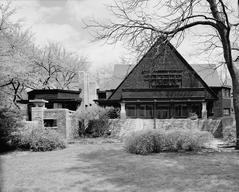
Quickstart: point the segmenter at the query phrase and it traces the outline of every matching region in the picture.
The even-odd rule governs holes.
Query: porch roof
[[[138,90],[130,89],[123,89],[122,96],[122,100],[133,99],[133,100],[142,99],[147,99],[152,100],[156,99],[165,100],[165,99],[170,101],[177,100],[193,100],[198,99],[203,100],[208,99],[204,89],[202,88],[194,88],[196,89],[189,88],[191,89],[185,88],[182,88],[178,89],[136,89]]]

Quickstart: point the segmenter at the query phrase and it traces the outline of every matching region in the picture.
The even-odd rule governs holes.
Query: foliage
[[[83,57],[80,57],[73,53],[65,50],[66,49],[58,44],[49,43],[49,45],[43,48],[37,47],[32,38],[32,34],[28,31],[23,30],[23,27],[17,22],[12,22],[12,17],[15,13],[16,9],[13,9],[10,2],[6,0],[6,3],[1,1],[0,8],[0,82],[0,105],[19,107],[16,101],[22,99],[26,96],[26,89],[45,88],[51,89],[55,88],[64,89],[72,89],[78,87],[78,83],[79,81],[77,76],[78,70],[86,71],[88,66],[87,58]]]
[[[166,152],[167,151],[177,151],[181,150],[188,151],[194,151],[199,149],[203,147],[205,143],[209,142],[212,138],[212,135],[208,132],[204,131],[190,130],[185,129],[181,130],[179,129],[175,129],[177,130],[171,130],[166,133],[166,139],[164,144]]]
[[[189,113],[189,117],[191,120],[195,120],[198,119],[198,115],[195,113]]]
[[[47,128],[32,127],[28,127],[26,126],[22,128],[13,133],[13,138],[12,142],[16,147],[24,150],[41,151],[51,151],[57,149],[62,149],[66,147],[66,144],[63,138],[54,130]]]
[[[31,69],[33,73],[37,75],[35,79],[38,85],[43,88],[51,89],[55,88],[62,89],[71,89],[76,88],[75,82],[79,83],[77,77],[79,71],[86,71],[88,66],[88,60],[84,57],[79,57],[75,54],[67,51],[64,47],[58,44],[51,43],[42,49],[36,48],[29,54],[29,59],[31,63]]]
[[[127,137],[125,141],[125,150],[131,153],[140,154],[144,155],[150,153],[156,152],[155,150],[156,146],[158,150],[161,148],[160,143],[159,139],[157,143],[157,144],[155,143],[156,139],[156,136],[159,136],[158,132],[152,130],[148,130],[139,132],[141,131],[134,132]],[[159,137],[157,137],[157,139],[161,138]]]
[[[11,136],[12,132],[16,131],[16,129],[22,126],[21,121],[21,115],[19,112],[12,109],[6,108],[0,108],[0,147],[0,152],[6,151],[12,147],[11,144]]]
[[[117,116],[117,113],[113,107],[108,107],[104,108],[99,106],[92,106],[85,109],[80,109],[75,112],[74,116],[80,121],[82,126],[79,127],[79,134],[80,136],[84,135],[83,136],[89,135],[87,136],[97,137],[110,134],[110,129],[109,131],[110,123],[109,119],[113,116],[113,117]]]
[[[86,134],[90,136],[95,137],[105,136],[109,134],[110,134],[109,128],[110,124],[111,123],[107,120],[109,119],[100,119],[96,120],[91,120],[89,121],[87,129],[85,131]]]
[[[195,151],[200,149],[204,147],[204,145],[212,139],[212,135],[208,132],[203,131],[180,129],[166,131],[154,129],[147,130],[132,132],[125,140],[125,148],[128,152],[136,154],[141,154],[143,155],[151,153],[156,153],[166,151]]]
[[[235,144],[236,142],[236,128],[234,123],[233,125],[225,126],[227,127],[223,128],[223,140],[229,144]]]
[[[3,1],[0,6],[0,13],[2,17],[0,17],[0,21],[1,25],[0,30],[0,88],[1,86],[0,92],[1,102],[0,104],[10,108],[14,103],[15,105],[17,99],[21,98],[24,88],[28,86],[33,82],[30,77],[30,73],[28,70],[29,63],[26,57],[26,52],[31,49],[32,45],[31,40],[31,34],[27,31],[22,30],[19,24],[11,22],[11,16],[14,14],[15,10],[11,8],[11,4],[8,2],[4,3]]]

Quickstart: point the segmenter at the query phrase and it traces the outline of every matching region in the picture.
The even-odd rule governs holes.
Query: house
[[[191,66],[169,42],[164,43],[159,39],[149,50],[135,66],[123,65],[116,65],[114,73],[111,80],[109,80],[103,88],[97,90],[98,99],[94,101],[101,106],[113,106],[116,108],[120,108],[121,117],[134,118],[156,118],[160,119],[175,118],[186,118],[193,114],[197,114],[199,118],[215,117],[221,117],[224,115],[230,115],[231,111],[230,87],[221,85],[217,72],[212,69],[216,66],[202,65],[197,65]]]
[[[26,94],[28,94],[28,99],[26,100],[21,100],[17,102],[24,104],[27,104],[27,114],[28,118],[26,119],[30,120],[32,119],[31,108],[35,105],[33,104],[39,101],[45,100],[45,107],[48,109],[59,109],[63,108],[64,109],[68,109],[74,111],[78,110],[77,109],[80,105],[82,100],[80,97],[81,90],[76,91],[74,90],[70,90],[52,89],[37,89],[30,91]]]

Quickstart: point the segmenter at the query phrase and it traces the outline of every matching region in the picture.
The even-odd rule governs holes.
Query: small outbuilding
[[[81,104],[82,99],[80,97],[81,90],[75,91],[76,90],[71,90],[51,89],[34,89],[36,90],[29,91],[28,94],[28,99],[26,100],[20,100],[19,103],[26,104],[27,104],[27,108],[28,120],[31,120],[31,109],[37,102],[41,100],[46,101],[45,103],[44,101],[45,108],[50,109],[58,109],[62,108],[64,109],[68,109],[72,111],[76,111],[77,109]]]

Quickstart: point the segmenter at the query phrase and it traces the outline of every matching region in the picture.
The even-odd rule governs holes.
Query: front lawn
[[[104,191],[115,192],[132,191],[153,192],[157,191],[168,192],[172,192],[177,191],[184,192],[213,192],[238,191],[239,187],[239,152],[192,153],[163,153],[144,156],[125,153],[121,143],[102,143],[90,144],[80,143],[74,144],[63,150],[48,152],[15,152],[1,155],[1,181],[2,191],[70,191],[102,192]]]

